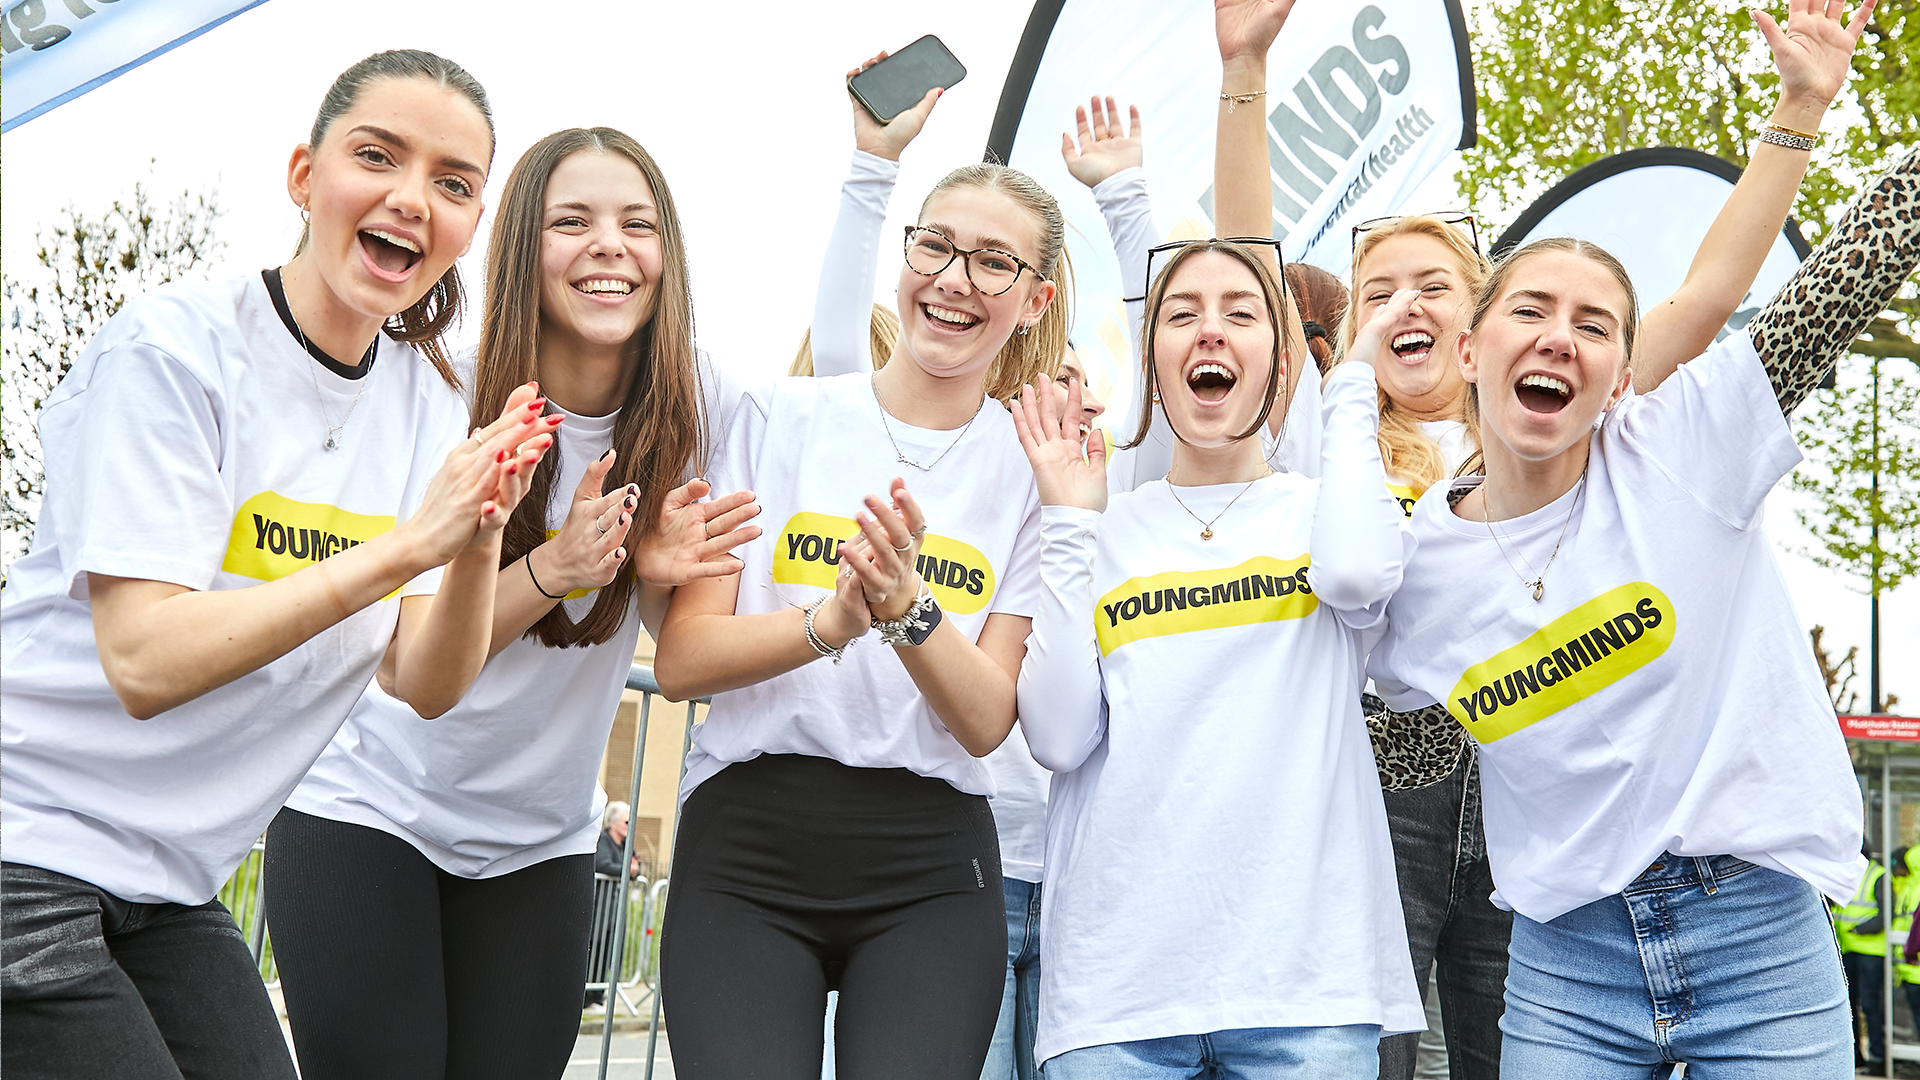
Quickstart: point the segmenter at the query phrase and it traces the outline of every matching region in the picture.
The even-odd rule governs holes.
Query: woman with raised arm
[[[226,283],[175,285],[132,301],[95,336],[40,416],[48,484],[33,551],[15,563],[5,595],[0,816],[5,816],[4,1015],[9,1076],[292,1077],[295,1072],[248,947],[215,894],[373,679],[422,717],[441,716],[456,703],[486,660],[502,529],[560,418],[543,418],[532,386],[501,396],[495,420],[472,432],[439,337],[460,306],[456,261],[474,237],[494,137],[485,92],[463,68],[429,53],[402,50],[368,57],[338,77],[288,168],[287,192],[308,220],[298,250],[286,266]]]
[[[1401,895],[1420,987],[1436,963],[1452,1075],[1492,1078],[1497,1072],[1509,915],[1489,901],[1492,888],[1481,825],[1479,780],[1473,755],[1458,727],[1448,721],[1425,728],[1398,721],[1391,731],[1382,712],[1370,719],[1395,847]],[[1401,290],[1413,290],[1418,297],[1367,359],[1379,374],[1381,420],[1380,449],[1394,494],[1409,513],[1422,491],[1463,464],[1477,444],[1466,418],[1466,387],[1453,350],[1487,270],[1471,214],[1420,214],[1365,222],[1356,230],[1352,296],[1342,332],[1342,355],[1353,356],[1355,334]],[[1809,159],[1806,150],[1763,142],[1702,244],[1682,286],[1642,322],[1640,363],[1661,372],[1705,348],[1745,295],[1785,220]],[[1755,14],[1774,54],[1783,92],[1772,119],[1779,125],[1813,129],[1847,76],[1849,59],[1871,3],[1848,26],[1806,0],[1795,0],[1786,30]],[[1221,228],[1255,228],[1272,219],[1267,142],[1259,110],[1243,110],[1221,134],[1222,178],[1215,191]],[[1409,1080],[1415,1068],[1416,1037],[1405,1035],[1382,1046],[1382,1075],[1390,1080]],[[1247,93],[1264,86],[1264,75],[1239,88]]]
[[[393,696],[371,687],[277,818],[267,836],[267,905],[294,1035],[306,1080],[392,1074],[510,1078],[560,1075],[576,1040],[592,914],[593,859],[604,796],[597,777],[642,622],[657,628],[672,588],[694,578],[737,572],[730,550],[757,535],[748,491],[701,502],[708,485],[694,479],[730,405],[713,366],[695,352],[684,243],[672,195],[654,159],[632,138],[611,128],[571,129],[542,138],[514,166],[492,231],[481,346],[456,362],[482,416],[530,377],[546,388],[547,407],[569,417],[521,509],[507,523],[497,578],[490,660],[458,707],[425,725]]]
[[[1007,413],[989,397],[995,378],[1019,382],[1056,361],[1066,337],[1064,223],[1052,198],[1026,175],[1000,166],[972,165],[948,175],[927,198],[906,236],[898,289],[903,326],[891,360],[878,372],[784,381],[746,396],[712,474],[718,486],[752,488],[775,529],[739,549],[746,568],[737,576],[693,582],[675,592],[660,640],[655,669],[668,696],[716,695],[689,755],[661,962],[677,1071],[688,1077],[797,1076],[819,1069],[826,992],[837,987],[836,1066],[841,1077],[979,1077],[1001,998],[1006,947],[1000,864],[983,757],[1005,740],[1014,718],[1014,688],[1037,589],[1038,504]]]
[[[1458,353],[1480,421],[1486,473],[1422,497],[1410,523],[1419,546],[1368,668],[1390,707],[1460,724],[1477,744],[1495,902],[1514,911],[1503,1021],[1502,1076],[1641,1077],[1681,1060],[1703,1076],[1849,1077],[1854,1054],[1847,995],[1822,895],[1844,902],[1860,879],[1860,794],[1826,694],[1807,651],[1761,520],[1764,496],[1800,459],[1786,418],[1920,261],[1920,154],[1910,155],[1854,205],[1760,316],[1644,395],[1633,395],[1637,309],[1624,269],[1593,245],[1561,238],[1533,242],[1502,261],[1481,293]]]

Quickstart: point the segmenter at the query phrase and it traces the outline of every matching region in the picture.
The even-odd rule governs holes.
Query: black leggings
[[[663,1000],[677,1075],[688,1080],[816,1080],[821,1071],[825,994],[840,990],[835,1027],[836,1074],[842,1080],[978,1080],[997,1019],[1006,962],[1006,924],[997,837],[987,800],[906,770],[853,768],[828,759],[794,755],[766,755],[724,769],[689,795],[681,814],[662,940]]]
[[[264,870],[267,914],[303,1080],[416,1080],[420,1078],[531,1080],[560,1077],[576,1042],[586,971],[592,900],[592,855],[556,857],[499,877],[469,880],[438,869],[408,842],[381,831],[282,809],[268,830]]]

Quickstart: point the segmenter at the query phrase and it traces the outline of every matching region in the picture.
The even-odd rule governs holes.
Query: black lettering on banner
[[[72,33],[67,27],[54,23],[46,23],[46,6],[44,0],[22,0],[5,13],[7,18],[17,32],[20,42],[36,51],[43,50],[66,39]]]
[[[1328,104],[1360,138],[1364,139],[1378,123],[1382,109],[1382,99],[1375,81],[1360,60],[1352,51],[1341,46],[1334,46],[1325,53],[1310,71],[1313,80]],[[1357,104],[1333,77],[1335,71],[1343,72],[1362,96]]]
[[[1303,78],[1295,86],[1295,98],[1308,116],[1303,117],[1282,101],[1269,116],[1274,129],[1296,159],[1324,181],[1332,181],[1337,174],[1337,168],[1326,160],[1330,156],[1342,164],[1359,149],[1353,136],[1334,122],[1313,91],[1309,80]],[[1331,152],[1324,156],[1310,149],[1310,144]]]

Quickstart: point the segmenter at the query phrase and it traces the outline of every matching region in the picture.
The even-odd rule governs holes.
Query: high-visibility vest
[[[1903,933],[1911,932],[1916,910],[1920,908],[1920,866],[1920,847],[1909,851],[1907,858],[1908,873],[1896,879],[1894,884],[1896,915],[1891,929]],[[1896,972],[1899,982],[1920,985],[1920,964],[1908,964],[1896,957]]]
[[[1852,928],[1881,914],[1878,896],[1879,881],[1885,873],[1885,867],[1875,862],[1869,868],[1861,884],[1851,900],[1835,912],[1834,918],[1841,951],[1869,955],[1884,956],[1886,952],[1886,937],[1884,932],[1868,935],[1856,934]]]

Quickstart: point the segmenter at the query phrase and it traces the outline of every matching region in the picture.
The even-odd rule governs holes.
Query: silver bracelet
[[[1817,143],[1816,138],[1785,130],[1775,126],[1769,126],[1762,129],[1758,137],[1759,141],[1801,151],[1812,151]]]
[[[840,664],[851,641],[837,649],[829,646],[817,635],[814,624],[816,613],[825,604],[831,600],[832,596],[822,596],[805,607],[804,629],[808,643],[820,656],[831,658],[836,666]]]

